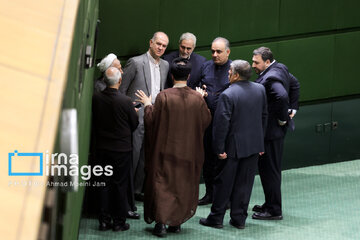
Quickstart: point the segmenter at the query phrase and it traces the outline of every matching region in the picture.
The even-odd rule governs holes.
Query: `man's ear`
[[[268,67],[271,63],[269,59],[268,58],[265,62],[265,66]]]

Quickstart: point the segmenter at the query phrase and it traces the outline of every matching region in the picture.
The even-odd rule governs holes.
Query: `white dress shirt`
[[[154,103],[157,95],[160,91],[160,84],[161,80],[160,75],[160,70],[159,61],[157,62],[151,55],[148,50],[148,52],[147,53],[149,61],[150,70],[151,74],[151,92],[152,104]]]

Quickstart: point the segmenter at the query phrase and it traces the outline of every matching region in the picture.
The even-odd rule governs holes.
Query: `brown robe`
[[[153,106],[146,106],[144,116],[146,145],[145,146],[145,172],[146,176],[145,183],[144,218],[147,223],[158,222],[172,226],[180,225],[192,217],[195,213],[198,201],[200,175],[204,159],[203,144],[203,138],[204,132],[211,120],[211,115],[204,100],[200,94],[188,87],[166,89],[159,93]]]

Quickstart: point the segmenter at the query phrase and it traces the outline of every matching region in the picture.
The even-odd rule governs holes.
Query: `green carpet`
[[[360,160],[351,161],[283,171],[282,175],[283,221],[264,221],[251,219],[251,209],[254,204],[262,204],[264,200],[260,179],[256,177],[248,212],[249,216],[244,230],[237,229],[229,225],[229,210],[225,216],[223,229],[208,228],[198,224],[200,218],[209,215],[210,206],[199,206],[195,216],[182,225],[182,230],[180,234],[168,233],[166,238],[179,239],[202,239],[206,240],[233,239],[280,240],[350,240],[360,240]],[[158,239],[150,233],[154,224],[147,225],[143,220],[127,220],[131,227],[128,231],[115,233],[111,231],[103,232],[98,231],[98,220],[83,218],[80,224],[79,240],[114,239]],[[143,213],[142,202],[137,204],[139,214]],[[206,187],[202,183],[199,190],[202,197]]]

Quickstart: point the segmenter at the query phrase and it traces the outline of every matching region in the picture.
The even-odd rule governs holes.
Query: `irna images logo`
[[[8,160],[9,164],[8,169],[9,176],[42,176],[43,174],[43,153],[20,153],[16,150],[15,149],[14,153],[9,153],[8,156]],[[24,171],[21,167],[25,161],[32,160],[33,157],[38,158],[38,164],[39,168],[34,169],[34,172],[28,172]]]
[[[109,165],[103,167],[99,165],[91,166],[87,165],[83,165],[79,168],[79,158],[77,154],[71,154],[68,156],[64,153],[57,153],[49,154],[47,150],[45,154],[41,153],[21,153],[16,150],[15,149],[14,153],[9,153],[8,156],[9,165],[8,172],[9,176],[43,176],[44,174],[47,176],[80,176],[84,180],[88,180],[91,178],[92,174],[96,176],[100,176],[103,174],[106,176],[113,176],[113,167]],[[35,165],[33,173],[28,171],[29,167],[24,167],[24,166],[29,166],[33,166]],[[43,169],[44,163],[44,156],[45,158],[45,169]]]

